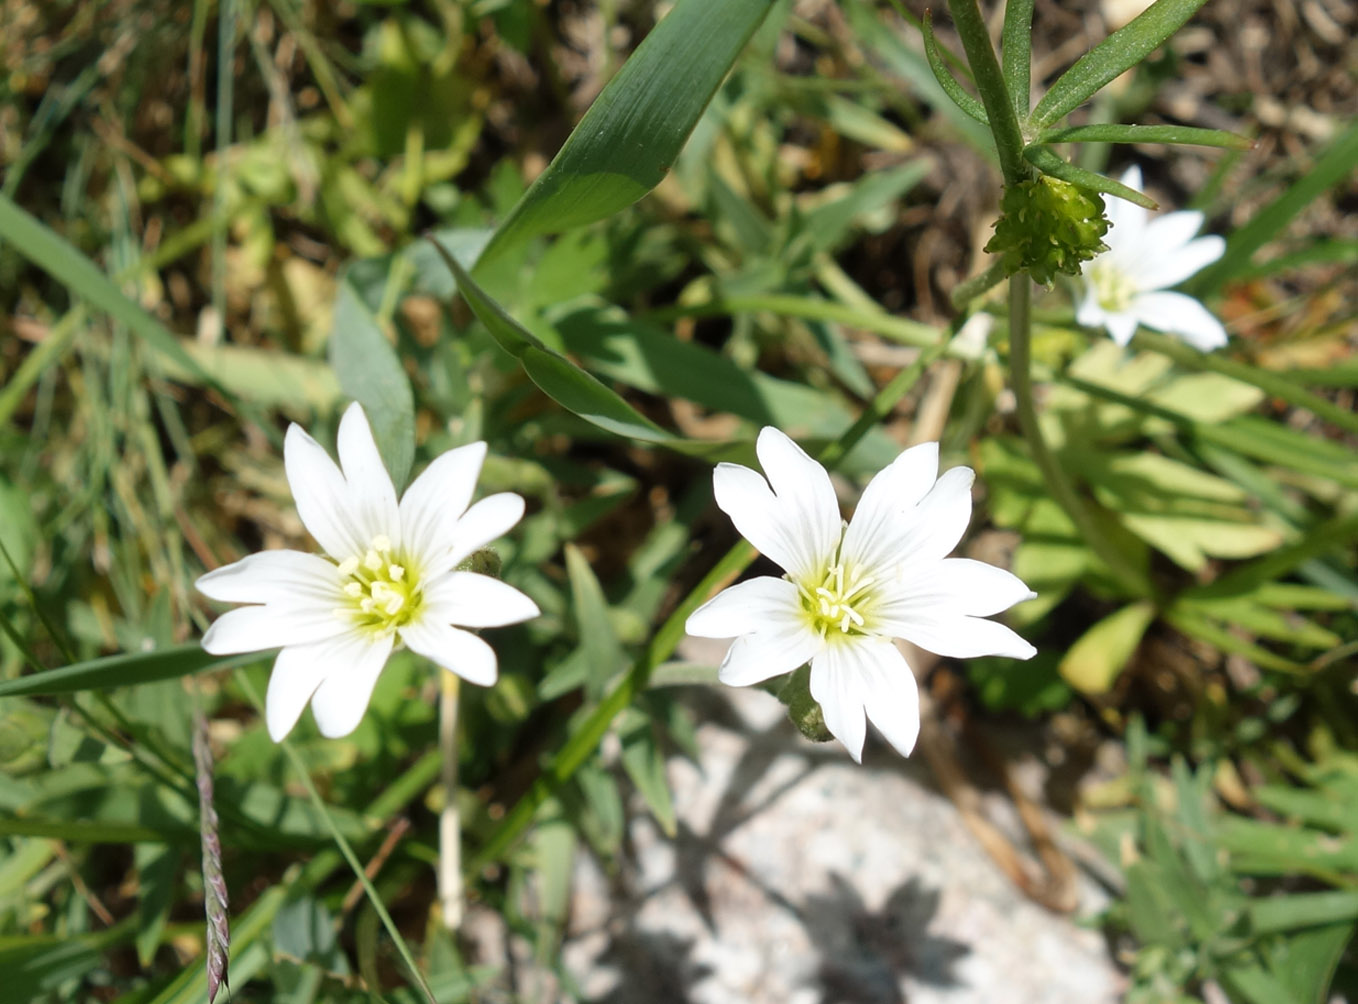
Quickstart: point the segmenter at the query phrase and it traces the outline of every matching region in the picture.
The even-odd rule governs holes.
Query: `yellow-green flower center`
[[[818,583],[815,579],[797,583],[803,609],[813,629],[824,639],[838,635],[861,635],[868,632],[874,600],[871,589],[876,578],[860,569],[848,568],[842,561],[828,567]]]
[[[1109,262],[1100,262],[1091,267],[1089,274],[1096,299],[1102,309],[1111,313],[1119,313],[1127,310],[1138,291],[1137,287],[1127,274]]]
[[[339,565],[343,594],[348,602],[341,614],[352,617],[358,626],[378,635],[386,634],[410,622],[419,611],[423,599],[418,575],[393,552],[391,541],[384,534],[375,537],[362,557],[350,557]]]

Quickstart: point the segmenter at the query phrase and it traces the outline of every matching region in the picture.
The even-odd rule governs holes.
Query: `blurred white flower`
[[[735,638],[722,664],[719,679],[730,685],[750,685],[811,663],[810,688],[831,733],[861,762],[866,716],[903,756],[911,753],[919,732],[919,697],[913,673],[892,638],[902,638],[939,655],[958,658],[992,655],[1029,659],[1036,650],[1003,624],[983,619],[1035,595],[1013,574],[975,560],[948,557],[970,523],[973,470],[961,466],[938,476],[938,444],[929,442],[907,450],[868,483],[851,522],[845,524],[827,471],[778,429],[764,428],[755,447],[766,476],[739,465],[719,464],[714,475],[715,500],[749,542],[786,571],[785,577],[757,577],[727,588],[689,616],[687,632],[709,638]]]
[[[1111,226],[1104,240],[1110,249],[1083,265],[1085,295],[1076,315],[1080,325],[1105,328],[1119,345],[1127,345],[1139,325],[1175,335],[1203,352],[1226,345],[1228,336],[1222,324],[1199,301],[1185,294],[1166,291],[1221,257],[1225,249],[1225,239],[1215,235],[1195,237],[1203,222],[1203,214],[1193,211],[1172,212],[1152,219],[1146,209],[1111,195],[1106,201],[1106,214]],[[1123,174],[1122,183],[1141,192],[1141,171],[1134,165]]]
[[[195,586],[214,600],[250,604],[222,615],[209,628],[201,644],[212,654],[231,654],[279,648],[265,699],[268,734],[277,742],[291,731],[309,700],[321,734],[334,739],[354,731],[367,707],[377,678],[392,651],[401,643],[474,684],[491,685],[497,678],[497,656],[487,643],[465,629],[513,624],[539,615],[537,605],[520,591],[489,576],[455,569],[460,562],[510,529],[523,516],[524,500],[514,493],[494,494],[469,507],[487,447],[480,442],[444,452],[411,484],[399,503],[362,408],[356,402],[343,414],[338,435],[339,467],[313,438],[294,423],[285,438],[285,469],[303,523],[324,551],[324,556],[289,550],[262,551],[200,577]]]

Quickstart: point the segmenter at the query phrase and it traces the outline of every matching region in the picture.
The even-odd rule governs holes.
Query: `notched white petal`
[[[497,579],[476,573],[455,571],[444,576],[429,585],[425,593],[425,607],[420,620],[476,628],[498,627],[522,622],[538,616],[540,611],[536,603],[521,591]]]
[[[780,623],[795,617],[799,606],[798,588],[786,579],[764,576],[742,582],[723,590],[692,613],[686,621],[685,629],[691,635],[708,638],[733,638],[759,630],[772,623]]]
[[[456,527],[471,501],[487,449],[485,442],[475,442],[447,451],[434,460],[409,486],[399,504],[403,541],[411,553],[423,556],[439,555],[452,550],[456,542]]]
[[[357,727],[370,702],[374,686],[394,646],[394,636],[387,635],[376,638],[351,632],[332,653],[333,666],[313,695],[311,703],[313,716],[322,735],[329,739],[347,736]]]
[[[338,561],[362,553],[369,543],[363,536],[352,511],[347,483],[339,468],[322,447],[295,422],[288,428],[284,445],[285,470],[299,515],[306,529],[327,553]]]
[[[273,550],[256,553],[203,575],[194,583],[199,592],[211,599],[224,602],[302,604],[334,603],[339,591],[339,578],[337,566],[318,555],[290,550]]]
[[[812,697],[820,704],[827,728],[845,747],[855,762],[861,763],[866,731],[864,701],[861,686],[862,677],[861,652],[857,644],[832,644],[813,659],[810,676],[810,689]]]
[[[401,527],[395,488],[378,450],[367,418],[361,406],[356,402],[348,407],[341,419],[337,439],[337,449],[343,474],[347,483],[349,504],[358,531],[366,543],[380,536],[386,536],[394,546],[399,547]]]
[[[892,560],[892,551],[907,532],[913,519],[911,510],[936,486],[939,452],[937,442],[926,442],[907,449],[871,480],[862,495],[844,536],[842,555],[853,564],[862,563],[872,567],[883,567]]]
[[[349,643],[347,636],[305,645],[294,645],[283,648],[277,657],[269,680],[266,698],[266,724],[269,735],[276,743],[286,737],[295,726],[302,712],[325,677],[338,665],[344,664]]]
[[[308,644],[344,633],[349,628],[335,613],[333,607],[305,607],[270,604],[241,607],[224,613],[209,627],[202,640],[202,647],[211,654],[223,655],[262,651],[289,645]]]
[[[486,546],[505,534],[522,518],[525,507],[523,497],[513,493],[500,493],[487,497],[472,505],[460,519],[453,531],[454,543],[445,560],[449,566],[456,565],[477,550]]]
[[[473,634],[448,625],[427,620],[405,626],[401,631],[402,640],[414,651],[447,670],[472,683],[482,686],[491,686],[496,682],[498,674],[497,656],[491,646]]]
[[[773,628],[742,636],[736,639],[728,650],[719,671],[719,681],[732,686],[747,686],[796,670],[809,661],[824,647],[823,641],[808,629],[796,625],[781,629]]]

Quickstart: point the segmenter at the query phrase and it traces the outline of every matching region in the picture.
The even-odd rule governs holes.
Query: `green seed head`
[[[1080,275],[1082,264],[1109,249],[1102,239],[1110,227],[1104,213],[1104,201],[1099,194],[1043,174],[1038,180],[1021,181],[1006,188],[1002,199],[1002,213],[995,225],[995,233],[984,250],[1002,256],[1006,274],[1011,275],[1027,270],[1035,282],[1050,286],[1056,273]]]

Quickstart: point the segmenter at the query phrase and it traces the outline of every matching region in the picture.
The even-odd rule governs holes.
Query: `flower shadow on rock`
[[[907,1004],[900,982],[906,977],[934,987],[953,987],[962,985],[952,969],[971,949],[955,939],[928,935],[927,930],[937,911],[941,893],[925,888],[918,878],[911,878],[892,892],[880,911],[870,911],[855,889],[843,876],[831,875],[832,891],[827,895],[810,897],[801,912],[811,941],[821,948],[822,958],[818,971],[822,1004]]]
[[[618,934],[597,962],[616,971],[619,978],[616,986],[603,996],[592,999],[591,1004],[689,1004],[694,986],[712,974],[709,966],[690,959],[696,941],[667,932],[646,931],[630,928]]]

